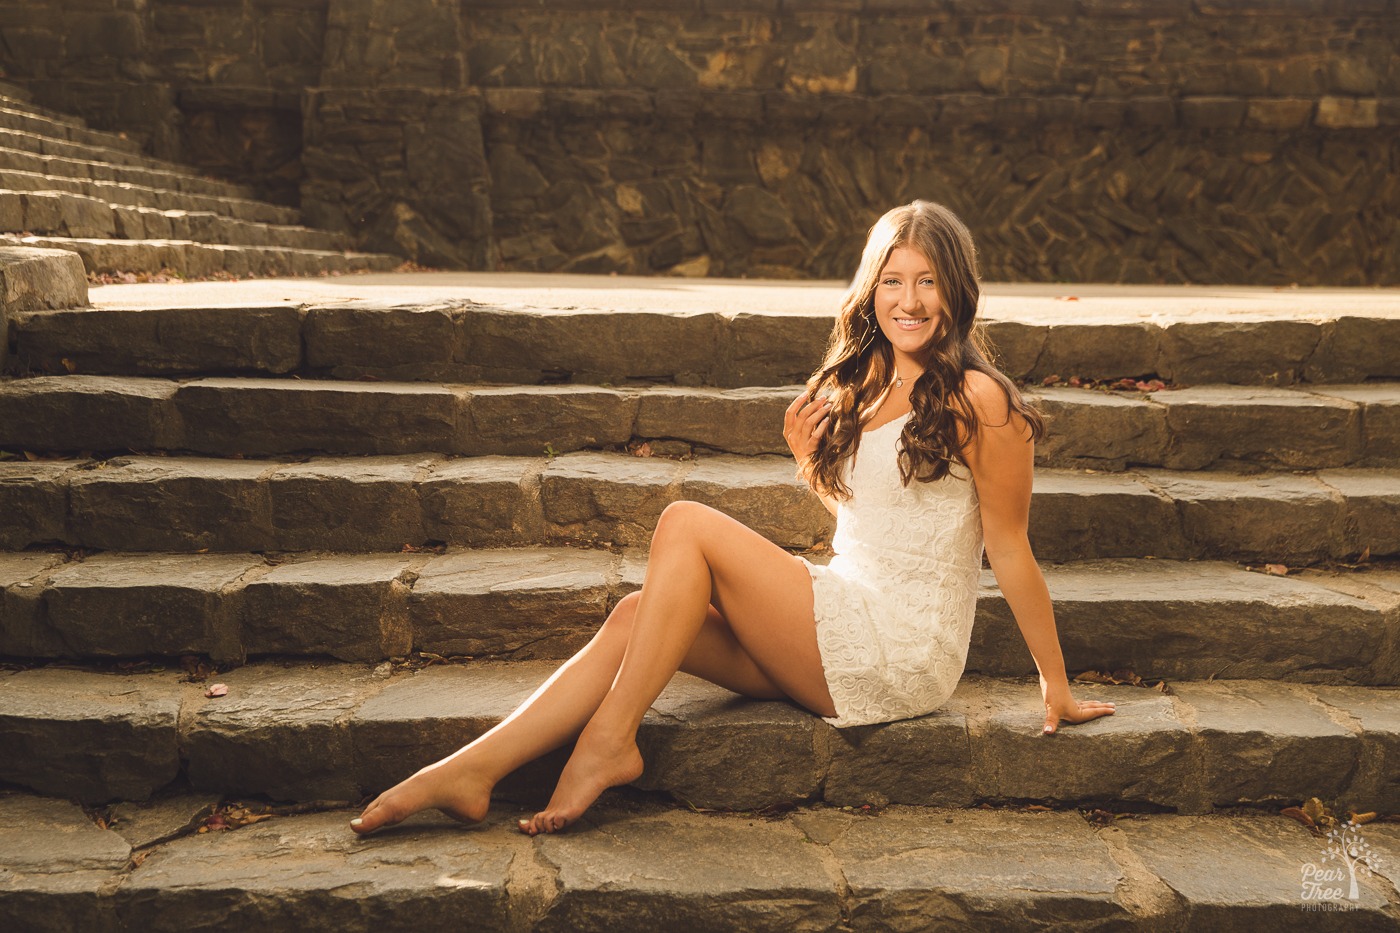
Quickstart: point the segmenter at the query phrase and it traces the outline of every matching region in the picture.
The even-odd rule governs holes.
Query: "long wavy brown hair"
[[[915,357],[924,370],[911,388],[911,415],[901,433],[897,452],[902,482],[933,482],[946,476],[955,461],[966,467],[965,447],[979,429],[965,386],[967,370],[978,370],[993,378],[1004,390],[1011,410],[1026,420],[1035,441],[1045,433],[1042,416],[1024,400],[1017,387],[990,362],[992,352],[977,314],[981,292],[974,244],[969,230],[951,210],[937,203],[917,200],[889,211],[872,226],[857,271],[845,295],[823,363],[807,383],[812,395],[826,394],[831,398],[830,424],[819,439],[806,473],[813,488],[841,500],[851,495],[841,477],[843,464],[858,451],[864,416],[889,387],[895,375],[892,347],[876,321],[873,296],[881,274],[895,247],[906,246],[918,251],[932,264],[943,309],[929,342]]]

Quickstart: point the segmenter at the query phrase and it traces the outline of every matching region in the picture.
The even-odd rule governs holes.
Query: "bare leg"
[[[363,834],[398,822],[423,809],[435,808],[469,823],[485,818],[492,788],[505,775],[521,765],[576,738],[615,680],[631,631],[641,594],[634,593],[622,599],[594,638],[559,669],[506,719],[457,752],[427,767],[377,797],[350,826]],[[717,611],[709,606],[706,623],[683,668],[750,697],[775,698],[785,696],[749,658]]]
[[[398,822],[417,811],[436,807],[463,821],[474,822],[485,817],[492,787],[505,775],[517,767],[572,740],[595,709],[614,678],[624,651],[636,600],[635,594],[624,599],[588,644],[567,661],[506,719],[455,753],[423,769],[373,800],[351,827],[362,834]],[[614,624],[619,615],[626,618],[626,625]]]
[[[646,580],[623,658],[614,682],[583,729],[547,808],[520,825],[526,833],[553,832],[575,821],[604,789],[637,779],[644,765],[634,738],[647,709],[691,653],[714,607],[729,627],[736,644],[779,691],[823,715],[836,714],[825,681],[816,640],[810,577],[801,562],[731,518],[694,502],[672,504],[663,515],[653,538]],[[702,675],[722,682],[718,664],[704,655],[691,660]]]

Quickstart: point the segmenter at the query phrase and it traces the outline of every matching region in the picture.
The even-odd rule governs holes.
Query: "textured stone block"
[[[1053,927],[1063,923],[1086,927],[1130,922],[1127,908],[1117,899],[1123,873],[1106,847],[1076,813],[1014,813],[994,811],[944,811],[942,820],[925,821],[917,808],[892,807],[876,819],[849,816],[846,826],[829,846],[851,891],[850,924],[855,931],[996,925],[999,917],[1014,917],[1021,928]]]
[[[1359,315],[1341,315],[1327,328],[1315,354],[1309,358],[1305,372],[1308,380],[1321,383],[1361,382],[1373,377],[1392,379],[1400,376],[1400,361],[1393,349],[1400,340],[1400,318],[1370,317]]]
[[[43,621],[41,593],[47,572],[63,563],[65,555],[48,553],[14,553],[0,552],[0,655],[27,657],[44,657],[59,649]]]
[[[834,322],[830,315],[777,315],[744,313],[740,312],[722,323],[717,385],[737,387],[763,385],[803,384],[821,364]]]
[[[1036,445],[1036,463],[1049,466],[1078,466],[1120,471],[1129,464],[1159,464],[1169,443],[1165,411],[1142,398],[1074,388],[1061,389],[1037,389],[1027,393],[1027,400],[1036,405],[1047,418],[1047,435]]]
[[[1108,831],[1115,847],[1121,845],[1148,871],[1155,875],[1180,905],[1177,922],[1185,929],[1264,929],[1292,923],[1325,930],[1382,930],[1393,923],[1386,914],[1386,896],[1379,888],[1363,883],[1356,902],[1345,900],[1347,910],[1318,910],[1299,923],[1300,907],[1308,906],[1303,897],[1303,866],[1322,864],[1327,843],[1285,819],[1253,815],[1236,817],[1226,824],[1214,816],[1187,817],[1171,820],[1117,820]]]
[[[1182,557],[1186,546],[1181,533],[1181,525],[1172,502],[1143,484],[1136,475],[1087,474],[1051,469],[1037,470],[1029,533],[1035,555],[1042,560],[1064,560],[1100,557]]]
[[[0,850],[3,854],[5,886],[0,895],[0,915],[11,928],[47,933],[81,930],[108,933],[117,929],[107,894],[120,882],[129,864],[131,848],[117,833],[100,827],[77,805],[66,801],[22,795],[0,797]]]
[[[278,566],[244,586],[241,610],[243,645],[248,654],[321,654],[348,661],[376,661],[387,657],[407,655],[412,644],[407,614],[408,584],[404,581],[414,560],[411,556],[385,555],[344,556],[327,554]]]
[[[1368,687],[1319,686],[1310,689],[1313,694],[1359,727],[1361,748],[1360,765],[1350,779],[1344,795],[1351,809],[1361,812],[1371,811],[1394,812],[1400,804],[1400,690]]]
[[[782,435],[784,413],[787,407],[803,390],[799,385],[779,388],[757,387],[724,390],[657,387],[640,395],[636,427],[637,436],[650,439],[676,439],[726,452],[741,454],[786,453],[787,447]]]
[[[1368,99],[1347,97],[1323,96],[1318,102],[1313,122],[1319,127],[1334,129],[1365,129],[1374,128],[1379,125],[1378,112],[1378,101],[1373,98]]]
[[[353,454],[388,454],[451,450],[457,445],[459,396],[445,386],[417,383],[351,383],[328,380],[261,380],[209,378],[182,384],[173,401],[182,423],[182,438],[177,447],[210,454],[274,455],[298,452]]]
[[[270,504],[272,532],[263,547],[360,551],[377,550],[399,550],[404,544],[421,545],[425,539],[424,523],[415,483],[437,462],[434,458],[405,456],[401,457],[322,458],[303,463],[278,466],[267,478],[267,493]]]
[[[261,793],[276,799],[326,800],[330,799],[357,800],[361,794],[355,778],[348,722],[359,705],[383,688],[384,681],[363,670],[301,666],[286,671],[273,667],[246,667],[219,676],[228,688],[227,696],[195,699],[187,713],[182,747],[192,788],[223,793]]]
[[[1053,327],[1047,328],[1045,344],[1030,378],[1040,379],[1050,375],[1059,375],[1063,380],[1075,375],[1087,378],[1102,379],[1140,376],[1154,372],[1157,366],[1159,333],[1156,328],[1145,324],[1117,324],[1111,327],[1095,324],[1058,323]]]
[[[1395,645],[1398,620],[1388,617],[1384,605],[1328,589],[1313,580],[1251,573],[1227,563],[1117,560],[1078,562],[1044,568],[1066,666],[1071,676],[1087,670],[1129,670],[1147,679],[1283,679],[1313,682],[1392,683],[1398,669]],[[1034,663],[990,571],[985,571],[967,663],[969,670],[1001,675],[1035,674]]]
[[[545,461],[502,457],[478,457],[443,461],[418,483],[426,532],[430,540],[469,545],[515,544],[538,541],[542,533],[538,475]]]
[[[1305,688],[1259,681],[1237,682],[1182,682],[1173,686],[1186,714],[1192,716],[1196,750],[1204,775],[1202,783],[1181,789],[1184,796],[1200,795],[1186,812],[1203,812],[1204,807],[1280,801],[1299,802],[1313,796],[1331,800],[1346,788],[1361,756],[1360,740],[1311,703]]]
[[[680,498],[698,501],[727,514],[780,546],[806,548],[829,538],[833,525],[833,519],[807,485],[796,478],[791,458],[766,457],[750,459],[717,455],[699,460],[681,483]]]
[[[1400,394],[1391,384],[1376,383],[1357,385],[1335,385],[1315,386],[1312,391],[1313,395],[1342,400],[1358,406],[1361,420],[1361,444],[1360,465],[1388,466],[1400,464]]]
[[[242,555],[164,555],[100,554],[57,568],[43,591],[45,641],[54,641],[58,657],[116,656],[121,657],[207,655],[217,661],[242,661],[244,652],[239,633],[234,591],[240,578],[262,561]]]
[[[394,379],[444,378],[460,355],[455,305],[448,303],[400,306],[369,301],[357,301],[344,304],[316,306],[307,309],[305,325],[306,366],[337,378],[348,378],[368,374]]]
[[[432,558],[419,572],[408,601],[415,648],[440,654],[521,659],[568,657],[583,646],[599,628],[608,611],[610,592],[608,581],[618,561],[609,552],[574,549],[464,551]]]
[[[1246,129],[1281,130],[1296,130],[1306,127],[1312,120],[1315,102],[1309,99],[1295,98],[1258,98],[1249,100],[1245,123]]]
[[[572,537],[593,536],[628,544],[647,542],[664,507],[679,497],[678,481],[682,468],[677,462],[656,458],[639,458],[613,454],[580,453],[552,459],[540,477],[540,493],[544,518],[559,528],[559,533]]]
[[[1335,553],[1347,556],[1369,549],[1373,556],[1386,556],[1400,554],[1400,475],[1389,471],[1356,469],[1321,471],[1316,478],[1345,499],[1346,533],[1344,541]]]
[[[790,703],[755,701],[682,673],[673,678],[646,716],[637,737],[646,768],[634,785],[644,789],[663,790],[696,807],[734,809],[759,808],[783,801],[815,796],[821,783],[824,756],[815,730],[822,726],[811,713]]]
[[[1157,393],[1152,396],[1152,403],[1163,408],[1172,441],[1160,465],[1173,469],[1198,470],[1220,461],[1245,461],[1295,468],[1315,468],[1349,465],[1360,458],[1362,446],[1360,409],[1349,401],[1313,394],[1260,387],[1244,390],[1214,386],[1200,386]]]
[[[76,798],[90,805],[117,799],[143,799],[175,778],[180,768],[177,732],[182,690],[173,677],[156,675],[122,676],[57,669],[37,669],[0,676],[0,746],[7,750],[0,758],[0,780],[28,787],[45,794]]]
[[[155,849],[125,880],[117,897],[123,923],[162,933],[213,925],[311,929],[326,925],[344,929],[364,924],[383,930],[446,928],[471,918],[471,925],[491,930],[508,928],[512,914],[507,888],[512,861],[528,858],[527,840],[500,833],[459,832],[443,818],[420,821],[377,838],[369,848],[346,828],[347,812],[330,812],[283,818],[242,828],[235,832],[190,835]]]
[[[101,469],[74,472],[69,482],[70,511],[74,542],[93,547],[128,550],[256,550],[271,546],[270,504],[264,476],[273,466],[251,461],[222,461],[187,458],[149,458],[133,457],[107,461]]]
[[[632,437],[638,402],[636,397],[619,391],[581,386],[472,387],[466,403],[468,418],[452,450],[470,455],[538,455],[624,444]]]
[[[855,806],[870,804],[878,807],[890,803],[926,806],[967,806],[985,790],[974,785],[968,723],[967,689],[961,688],[944,707],[926,716],[880,725],[839,729],[830,741],[831,760],[823,787],[823,798],[834,805]]]
[[[984,688],[972,680],[965,685],[965,702],[970,710],[974,780],[981,794],[1004,798],[1067,801],[1133,801],[1169,807],[1191,806],[1195,799],[1185,790],[1193,774],[1190,763],[1192,735],[1168,696],[1142,688],[1075,685],[1076,697],[1114,702],[1118,712],[1081,725],[1063,726],[1051,737],[1042,732],[1045,714],[1039,687],[1032,683],[1016,685],[998,683]]]
[[[1187,556],[1296,561],[1348,554],[1345,521],[1347,504],[1325,485],[1312,477],[1290,474],[1265,474],[1255,476],[1209,473],[1171,473],[1153,470],[1140,473],[1147,483],[1171,498],[1180,515]]]
[[[68,371],[61,361],[69,359],[75,372],[151,375],[248,370],[253,372],[284,373],[299,367],[301,360],[301,312],[295,305],[287,304],[257,307],[157,308],[112,308],[40,312],[20,316],[16,321],[18,354],[30,367],[59,374]],[[105,268],[150,268],[120,263]]]
[[[1321,336],[1318,328],[1309,322],[1292,320],[1242,320],[1233,318],[1226,321],[1177,321],[1166,326],[1163,332],[1158,373],[1181,384],[1228,383],[1243,384],[1287,385],[1299,381],[1305,364],[1317,347]]]
[[[0,246],[0,373],[6,372],[9,363],[11,322],[24,312],[45,308],[70,308],[87,304],[86,274],[81,259],[68,250],[5,246]]]
[[[713,370],[717,338],[715,316],[708,314],[668,314],[637,311],[624,313],[585,310],[555,311],[533,310],[509,311],[487,308],[467,308],[459,318],[459,340],[464,348],[463,362],[481,369],[483,378],[494,381],[538,381],[541,375],[569,374],[575,382],[622,382],[628,379],[672,378],[679,382],[697,382]]]
[[[117,377],[57,376],[18,380],[0,384],[0,446],[38,451],[105,451],[145,450],[176,446],[170,404],[177,385],[168,381]]]
[[[840,922],[838,894],[813,846],[791,826],[762,822],[740,816],[716,815],[700,823],[689,822],[681,811],[596,818],[607,831],[553,834],[538,837],[539,856],[557,872],[558,894],[538,924],[541,933],[629,928],[715,929],[778,933],[827,929]],[[695,871],[697,853],[711,853],[705,872]]]
[[[0,547],[18,550],[33,544],[67,541],[67,475],[81,464],[70,462],[0,462],[0,513],[6,517],[0,524]]]

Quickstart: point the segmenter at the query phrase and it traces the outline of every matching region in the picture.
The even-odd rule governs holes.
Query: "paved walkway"
[[[283,303],[314,304],[359,300],[409,304],[467,299],[485,304],[539,308],[785,314],[835,313],[846,283],[834,281],[787,281],[501,273],[431,272],[153,285],[110,285],[90,288],[90,301],[97,307],[210,307],[255,306]],[[1349,314],[1400,318],[1400,288],[1299,288],[1010,283],[988,283],[983,313],[989,318],[1037,323],[1136,320],[1199,315],[1211,319],[1327,319]]]

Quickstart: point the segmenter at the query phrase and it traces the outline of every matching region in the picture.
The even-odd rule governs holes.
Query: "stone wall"
[[[919,196],[948,202],[970,223],[989,279],[1292,284],[1400,284],[1400,0],[548,0],[68,0],[0,10],[1,67],[49,105],[79,112],[96,124],[143,135],[153,152],[264,185],[271,195],[299,202],[313,223],[357,232],[365,243],[437,265],[598,272],[847,277],[866,227],[885,207]]]

